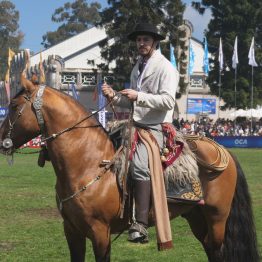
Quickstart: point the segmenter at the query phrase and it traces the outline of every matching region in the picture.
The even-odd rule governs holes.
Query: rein
[[[104,109],[109,105],[112,106],[113,104],[113,99],[109,100],[104,106],[100,108],[96,111],[93,113],[85,117],[73,125],[60,131],[57,133],[55,133],[47,137],[45,137],[42,139],[41,140],[42,143],[52,139],[54,139],[66,132],[70,131],[86,120],[97,114]],[[101,127],[101,124],[97,124],[99,125],[89,126],[87,127]],[[85,128],[87,128],[86,126]]]
[[[40,144],[42,145],[45,142],[49,140],[54,139],[66,132],[70,131],[86,120],[96,115],[97,114],[109,105],[112,106],[113,104],[114,99],[108,100],[108,102],[102,107],[93,113],[85,117],[73,125],[58,132],[46,137],[45,135],[45,131],[44,120],[41,110],[43,104],[43,100],[42,97],[46,86],[44,85],[40,85],[34,102],[31,101],[32,96],[26,95],[22,96],[24,97],[26,101],[22,106],[18,113],[15,117],[15,118],[11,123],[10,116],[8,120],[9,122],[9,130],[6,137],[2,142],[2,146],[6,149],[6,155],[12,156],[14,152],[18,153],[16,148],[14,151],[13,147],[14,147],[12,139],[12,131],[15,124],[18,119],[22,114],[23,110],[24,110],[27,103],[27,102],[31,102],[35,110],[37,121],[40,129],[41,135],[41,140]],[[96,124],[98,125],[83,127],[84,128],[91,128],[101,127],[101,124]],[[113,98],[117,96],[119,94],[117,93],[116,93]]]

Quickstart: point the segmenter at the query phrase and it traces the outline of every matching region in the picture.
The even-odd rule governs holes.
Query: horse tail
[[[258,250],[256,233],[252,209],[252,205],[247,182],[242,169],[239,162],[236,157],[232,155],[237,169],[237,177],[236,188],[232,203],[231,210],[227,221],[225,237],[223,247],[222,249],[223,261],[230,262],[244,262],[248,261],[253,262],[258,262],[260,258]]]

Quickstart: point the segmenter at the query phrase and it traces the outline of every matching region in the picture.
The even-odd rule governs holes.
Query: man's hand
[[[105,82],[102,86],[102,91],[103,95],[107,97],[107,98],[111,100],[115,95],[115,91],[110,87],[112,86],[110,86],[106,83]]]
[[[137,100],[138,92],[136,90],[130,89],[125,89],[121,91],[120,92],[120,93],[128,98],[128,99],[132,101],[136,101]]]

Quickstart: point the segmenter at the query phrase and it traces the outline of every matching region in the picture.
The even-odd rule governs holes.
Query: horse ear
[[[34,85],[38,85],[39,84],[38,77],[35,73],[32,73],[31,81]]]
[[[32,82],[25,78],[24,74],[22,72],[20,79],[21,84],[27,92],[32,93],[35,89],[36,88]]]

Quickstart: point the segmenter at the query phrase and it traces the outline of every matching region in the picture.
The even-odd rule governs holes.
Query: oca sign
[[[8,109],[6,108],[1,108],[0,106],[0,118],[4,118],[7,114],[8,113]]]
[[[248,144],[247,139],[235,139],[235,141],[234,141],[236,145],[247,145]]]

